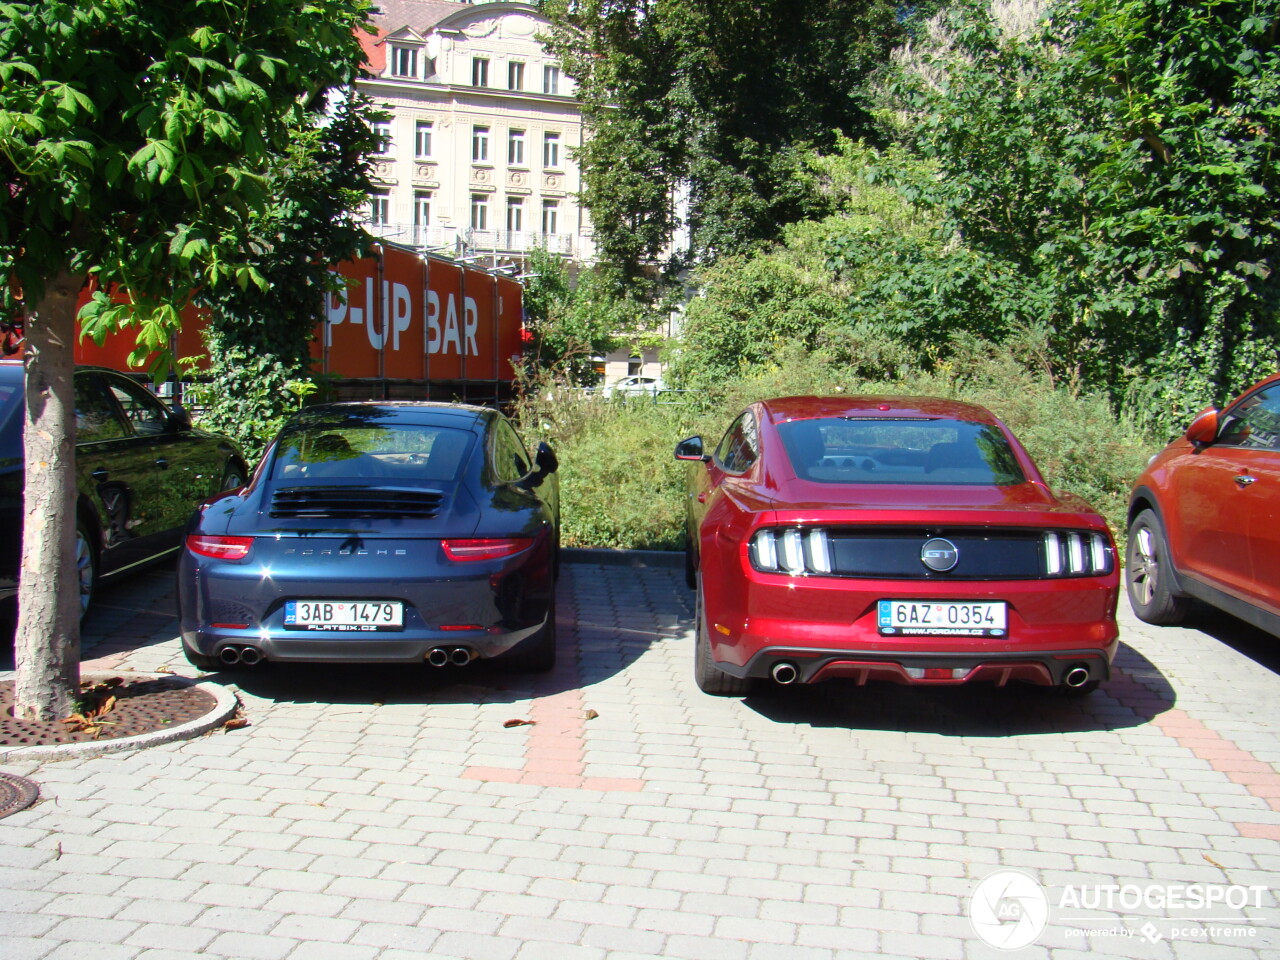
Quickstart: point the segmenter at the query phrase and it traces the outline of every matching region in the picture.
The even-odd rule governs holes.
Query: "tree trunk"
[[[80,594],[75,564],[76,496],[75,457],[74,341],[77,300],[85,278],[64,272],[53,278],[24,328],[25,408],[24,433],[25,473],[22,559],[18,599],[19,612],[15,646],[15,714],[22,719],[54,720],[66,716],[79,683]]]

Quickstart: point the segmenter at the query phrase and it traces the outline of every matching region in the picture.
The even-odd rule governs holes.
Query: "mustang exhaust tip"
[[[427,663],[434,667],[442,667],[447,665],[450,661],[450,656],[448,648],[442,647],[431,648],[426,657]]]
[[[1090,681],[1090,672],[1087,666],[1080,665],[1076,665],[1068,669],[1064,677],[1064,682],[1067,687],[1074,688],[1078,688],[1083,686]]]
[[[470,648],[463,646],[459,646],[451,649],[449,653],[449,659],[452,664],[459,666],[464,666],[470,663],[473,658],[473,653]]]
[[[231,665],[235,665],[239,663],[241,659],[241,654],[239,648],[232,646],[227,646],[222,649],[219,654],[219,658],[224,664]]]
[[[795,665],[786,661],[775,664],[772,669],[771,674],[774,681],[781,685],[787,685],[796,682],[799,677],[799,672]]]

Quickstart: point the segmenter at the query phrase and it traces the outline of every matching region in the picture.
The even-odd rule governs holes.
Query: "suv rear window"
[[[1006,486],[1025,482],[1024,475],[1003,433],[996,426],[965,421],[925,418],[844,417],[790,421],[777,426],[792,467],[799,478],[824,483],[883,483],[989,485]]]

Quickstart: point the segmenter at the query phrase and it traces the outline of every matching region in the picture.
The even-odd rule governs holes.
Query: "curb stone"
[[[117,672],[124,679],[140,681],[167,679],[183,680],[214,697],[215,703],[211,711],[203,716],[179,725],[134,736],[107,740],[24,747],[0,747],[0,762],[35,761],[54,761],[68,759],[84,759],[111,753],[142,749],[196,737],[223,724],[237,709],[239,701],[232,692],[217,684],[197,681],[171,674],[160,674]]]
[[[566,548],[561,551],[562,562],[574,564],[592,564],[612,566],[629,566],[635,568],[682,568],[684,564],[684,553],[679,551],[639,550],[625,550],[598,548]]]

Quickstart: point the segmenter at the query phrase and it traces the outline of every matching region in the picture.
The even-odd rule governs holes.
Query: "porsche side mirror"
[[[531,488],[541,484],[545,478],[558,470],[558,459],[550,446],[544,441],[539,443],[535,454],[534,461],[536,468],[521,484]]]
[[[704,452],[703,439],[699,436],[694,436],[681,441],[676,445],[674,455],[677,460],[702,462],[709,459]]]
[[[535,463],[540,473],[547,475],[558,471],[558,459],[549,444],[544,441],[539,443],[535,455]]]
[[[1217,437],[1220,425],[1218,411],[1210,407],[1197,416],[1184,434],[1185,438],[1198,448],[1211,444]]]

